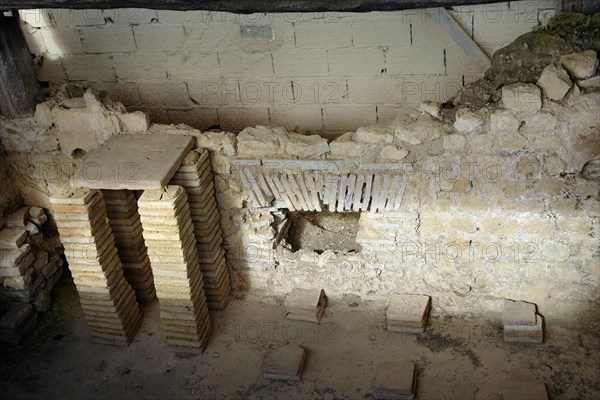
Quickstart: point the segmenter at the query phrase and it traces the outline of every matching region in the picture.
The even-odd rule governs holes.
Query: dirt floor
[[[127,349],[91,343],[73,284],[65,277],[56,292],[54,305],[35,331],[20,348],[0,345],[0,399],[331,399],[370,399],[375,367],[379,362],[398,360],[415,361],[418,371],[418,399],[443,400],[499,399],[500,382],[507,379],[524,380],[540,380],[546,383],[552,400],[600,399],[600,339],[547,326],[547,341],[541,345],[508,344],[502,341],[500,326],[457,320],[433,318],[425,334],[419,337],[389,332],[384,329],[384,313],[383,308],[349,299],[330,303],[321,324],[287,320],[279,300],[261,302],[251,297],[233,299],[225,311],[213,314],[214,331],[205,354],[192,356],[177,355],[167,351],[158,316],[158,302],[145,310],[144,322],[132,344]],[[260,376],[262,361],[270,347],[287,342],[299,344],[307,350],[308,357],[303,378],[300,382],[268,381]]]

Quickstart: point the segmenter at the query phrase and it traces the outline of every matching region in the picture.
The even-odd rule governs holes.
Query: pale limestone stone
[[[356,157],[360,157],[365,154],[366,146],[357,143],[352,141],[352,136],[353,138],[355,132],[347,132],[334,140],[329,144],[330,146],[331,155],[335,158]]]
[[[456,130],[461,133],[466,134],[478,134],[483,133],[484,120],[481,115],[471,110],[467,109],[459,109],[456,113],[455,117],[455,121],[453,125]]]
[[[597,198],[600,189],[597,182],[592,181],[588,181],[584,179],[577,179],[575,184],[573,188],[573,193],[583,198]]]
[[[443,137],[443,146],[445,150],[450,152],[462,150],[466,144],[466,139],[463,135],[457,134],[447,135]]]
[[[406,120],[405,118],[398,118],[396,121],[395,131],[394,129],[396,143],[400,142],[404,142],[415,145],[425,142],[433,141],[441,136],[444,132],[441,123],[430,119],[422,118],[415,121]]]
[[[150,125],[149,117],[145,112],[137,111],[120,115],[120,120],[125,131],[132,133],[142,133],[147,131]]]
[[[600,87],[600,75],[598,75],[587,79],[576,82],[578,86],[585,89],[597,88]]]
[[[58,137],[62,152],[69,157],[73,157],[75,149],[81,149],[87,151],[98,146],[108,139],[112,135],[120,133],[120,125],[116,116],[106,115],[100,111],[83,108],[70,108],[54,107],[52,110],[54,122],[57,128],[58,133]]]
[[[219,174],[229,174],[231,170],[230,158],[219,154],[214,154],[211,159],[211,165],[214,173]]]
[[[59,142],[57,137],[53,135],[49,135],[40,140],[35,144],[36,150],[42,153],[50,153],[59,150]]]
[[[541,220],[530,220],[523,223],[523,229],[525,233],[534,236],[543,236],[550,235],[556,232],[556,226],[553,220],[547,219],[543,219],[545,220],[539,219]]]
[[[584,233],[590,232],[591,226],[589,219],[578,218],[576,219],[572,218],[567,219],[560,219],[557,224],[559,229],[563,231],[571,232]]]
[[[391,144],[393,141],[393,128],[389,125],[372,125],[358,128],[356,132],[353,134],[352,139],[353,140],[360,143],[373,144]]]
[[[216,196],[219,207],[225,210],[238,209],[243,207],[243,203],[248,199],[248,195],[243,192],[236,191],[230,188],[221,192],[217,192]]]
[[[500,236],[507,237],[516,234],[518,226],[517,221],[511,218],[504,217],[500,216],[496,216],[492,217],[484,217],[480,224],[481,232],[485,234],[495,235]]]
[[[229,187],[228,183],[222,176],[218,175],[217,174],[214,178],[214,187],[217,192],[224,192]]]
[[[552,154],[544,159],[544,168],[546,172],[550,175],[558,175],[566,171],[566,162],[562,158],[555,154]]]
[[[543,259],[546,261],[568,261],[570,254],[570,248],[566,245],[559,243],[553,242],[555,243],[549,243],[544,245],[540,248]]]
[[[542,104],[541,89],[537,86],[532,84],[518,83],[513,84],[502,87],[502,102],[505,108],[514,111],[530,113],[540,111]]]
[[[329,146],[326,139],[316,135],[307,136],[299,134],[289,134],[285,144],[285,152],[300,158],[313,158],[318,157],[328,152],[329,152]]]
[[[237,152],[236,147],[236,138],[234,134],[230,133],[226,133],[223,137],[221,141],[223,149],[224,154],[229,157],[231,157],[235,156]]]
[[[555,177],[545,176],[536,183],[534,187],[539,193],[543,193],[547,195],[560,195],[566,186],[565,182],[561,179]]]
[[[52,108],[56,105],[54,102],[44,102],[36,105],[36,109],[34,113],[34,119],[41,125],[48,128],[52,126],[53,124]]]
[[[254,128],[249,127],[240,132],[237,137],[238,147],[238,156],[243,157],[254,157],[259,156],[280,154],[283,151],[281,143],[285,138],[287,131],[281,128],[277,128],[273,129],[265,126],[258,126]]]
[[[439,118],[441,109],[441,105],[439,103],[427,101],[420,104],[418,110],[424,113],[426,113],[435,118]]]
[[[541,112],[536,114],[529,116],[524,119],[524,123],[519,130],[519,133],[528,136],[539,137],[540,135],[544,136],[553,135],[557,127],[558,120],[553,114],[546,112]]]
[[[494,135],[498,135],[517,134],[519,127],[520,123],[518,119],[516,118],[512,112],[505,110],[497,110],[492,113],[490,117],[490,121],[489,132]]]
[[[581,95],[581,91],[578,85],[574,84],[569,90],[565,96],[563,100],[567,103],[565,104],[571,105],[575,101],[577,97]]]
[[[450,191],[455,192],[462,193],[466,193],[471,191],[472,187],[472,183],[469,179],[463,178],[462,178],[450,183],[453,185],[451,185]]]
[[[189,130],[189,134],[195,137],[196,142],[195,144],[195,148],[201,148],[209,150],[214,153],[221,152],[223,145],[223,139],[227,136],[226,132],[210,131],[206,132],[202,132],[198,130],[194,130],[193,128]]]
[[[573,85],[565,69],[558,65],[554,64],[546,66],[537,82],[537,84],[542,90],[545,96],[553,100],[562,100]]]
[[[560,63],[569,73],[572,77],[580,79],[585,79],[594,75],[598,66],[598,60],[596,52],[593,50],[587,50],[583,52],[564,55],[560,58]]]
[[[452,230],[457,231],[468,233],[475,233],[477,230],[477,224],[473,218],[462,216],[454,216],[448,221],[448,225]]]
[[[380,154],[380,158],[383,160],[387,160],[398,161],[403,159],[407,156],[409,152],[407,150],[396,148],[398,147],[392,146],[386,146],[381,150]]]
[[[533,176],[538,176],[541,171],[541,165],[539,161],[535,155],[531,154],[526,154],[520,158],[516,165],[516,170],[519,175],[529,178]]]

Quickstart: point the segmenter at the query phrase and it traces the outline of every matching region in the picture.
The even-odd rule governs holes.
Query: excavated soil
[[[27,399],[202,399],[207,400],[270,399],[372,399],[374,373],[377,363],[396,360],[416,362],[418,374],[418,400],[498,400],[502,380],[540,380],[546,383],[551,400],[590,400],[600,398],[600,354],[597,338],[553,326],[552,321],[546,321],[546,342],[540,346],[503,343],[499,322],[432,318],[425,334],[418,337],[385,331],[385,308],[350,297],[341,301],[332,300],[320,324],[287,320],[280,300],[248,297],[233,299],[225,311],[212,314],[213,331],[207,350],[201,355],[179,355],[168,352],[159,319],[159,306],[157,301],[144,311],[144,322],[131,345],[125,348],[92,344],[79,304],[76,291],[71,281],[65,278],[55,294],[56,300],[51,311],[45,315],[35,332],[18,348],[0,345],[0,375],[2,382],[2,398]],[[269,381],[261,377],[262,361],[270,347],[294,342],[307,350],[307,360],[302,382]]]

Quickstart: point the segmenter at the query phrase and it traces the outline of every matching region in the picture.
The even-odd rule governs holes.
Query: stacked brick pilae
[[[387,322],[387,330],[396,332],[411,333],[417,334],[425,332],[431,301],[431,297],[423,295],[395,295],[391,297],[390,304],[387,310],[386,318]]]
[[[544,338],[543,317],[537,313],[537,308],[535,304],[522,301],[504,300],[503,321],[504,342],[513,342],[539,344],[543,342]]]
[[[148,190],[138,199],[139,211],[144,229],[144,237],[152,266],[156,291],[160,304],[160,315],[169,348],[174,351],[189,352],[202,352],[206,345],[210,330],[210,322],[203,284],[203,277],[198,257],[197,246],[186,193],[181,186],[168,186],[162,189]]]
[[[132,191],[122,190],[103,190],[102,195],[106,205],[108,219],[114,238],[118,254],[122,264],[125,277],[127,281],[135,291],[137,300],[141,304],[151,303],[155,297],[155,291],[150,263],[142,234],[142,228],[137,207],[137,199]]]
[[[128,345],[133,338],[141,322],[141,313],[133,290],[124,277],[122,266],[107,219],[106,209],[101,193],[97,190],[65,188],[51,198],[55,218],[61,237],[66,249],[66,253],[73,279],[78,291],[82,308],[94,341],[101,343],[120,345]]]
[[[204,288],[209,309],[224,309],[231,287],[230,278],[225,257],[225,253],[221,246],[223,242],[219,211],[217,207],[212,173],[208,150],[198,149],[190,152],[186,157],[170,183],[184,188],[187,194],[190,213],[196,239],[199,260],[204,279]]]

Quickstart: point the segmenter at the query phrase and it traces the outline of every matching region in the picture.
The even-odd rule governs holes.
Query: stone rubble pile
[[[163,189],[147,190],[138,200],[139,212],[144,230],[144,236],[152,266],[156,291],[160,306],[160,315],[169,348],[174,351],[183,352],[203,352],[207,342],[211,325],[204,288],[203,277],[198,256],[197,247],[187,194],[181,186],[167,186]]]
[[[0,298],[5,298],[7,304],[12,303],[12,307],[21,307],[20,303],[31,303],[35,312],[47,312],[51,306],[51,292],[63,274],[63,248],[53,229],[45,225],[48,218],[44,210],[36,206],[27,206],[20,209],[8,216],[5,228],[0,231]],[[9,313],[11,308],[7,305]]]
[[[141,322],[141,313],[133,290],[125,278],[122,265],[118,256],[110,225],[107,220],[107,213],[100,191],[96,190],[65,188],[51,198],[55,218],[62,241],[65,245],[71,273],[78,292],[82,309],[90,330],[93,340],[99,343],[127,346],[132,340]]]
[[[17,303],[12,306],[8,312],[4,313],[0,319],[0,341],[15,345],[19,345],[35,327],[37,324],[37,314],[31,304],[23,303]]]

